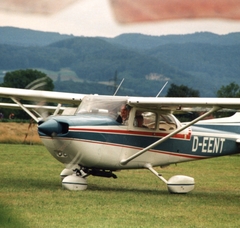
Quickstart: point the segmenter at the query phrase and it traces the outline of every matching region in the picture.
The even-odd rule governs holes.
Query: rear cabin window
[[[161,131],[171,131],[176,129],[177,127],[177,125],[174,119],[171,115],[160,115],[159,118],[159,124],[158,124],[160,132]]]

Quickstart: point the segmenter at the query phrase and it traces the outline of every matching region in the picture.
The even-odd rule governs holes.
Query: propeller
[[[49,107],[53,108],[50,106],[44,106],[46,105],[46,101],[44,100],[42,100],[38,102],[34,104],[36,104],[36,108],[32,108],[31,111],[34,112],[35,115],[32,114],[32,115],[24,109],[37,123],[46,121],[49,115],[49,110],[48,112]],[[33,81],[26,86],[25,89],[37,90],[39,89],[44,90],[44,86],[48,85],[47,84],[48,77],[42,77]],[[53,116],[57,115],[59,112],[61,108],[61,104],[58,104],[53,114]]]
[[[31,116],[29,112],[27,112],[38,124],[40,120],[45,120],[47,118],[47,114],[46,110],[43,109],[44,104],[45,106],[45,101],[43,100],[37,103],[36,104],[37,108],[38,107],[36,111],[36,109],[32,109],[32,111],[39,117],[37,117],[34,115],[35,118],[33,118],[33,113]],[[29,83],[25,88],[26,89],[36,90],[43,87],[47,84],[47,77],[41,77]]]

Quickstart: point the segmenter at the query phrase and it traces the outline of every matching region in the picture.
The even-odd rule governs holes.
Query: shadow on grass
[[[6,206],[4,204],[0,203],[0,227],[13,228],[17,228],[15,227],[21,228],[21,227],[25,228],[28,227],[27,224],[22,221],[22,219],[15,215],[10,209],[6,209]]]
[[[6,178],[1,180],[1,183],[2,187],[5,187],[11,191],[10,188],[14,191],[18,190],[19,191],[36,191],[36,189],[38,189],[54,191],[61,189],[63,189],[63,191],[70,191],[68,190],[64,190],[62,187],[61,181],[56,178],[52,181],[47,179],[46,180],[42,179],[38,179],[37,177],[32,177],[28,178],[18,178],[20,179],[9,178],[9,180]],[[159,195],[160,194],[169,194],[167,188],[162,187],[164,188],[158,190],[149,188],[140,188],[142,189],[132,186],[117,186],[111,185],[105,186],[101,184],[95,184],[90,183],[88,186],[87,190],[83,191],[85,192],[89,191],[94,192],[121,192],[119,193],[133,192],[145,194]],[[80,192],[78,191],[73,191],[76,192]]]
[[[129,192],[133,193],[137,193],[157,195],[162,194],[160,195],[169,194],[169,193],[167,189],[164,190],[164,189],[155,190],[157,189],[146,188],[142,189],[144,188],[129,187],[123,186],[124,187],[118,186],[106,186],[91,184],[89,184],[88,187],[87,191],[98,192],[96,191],[109,192],[116,192],[125,193]]]
[[[148,187],[141,187],[139,188],[135,186],[126,185],[122,186],[118,185],[104,185],[100,183],[95,184],[91,183],[88,186],[87,190],[83,191],[71,191],[75,193],[80,192],[86,194],[88,192],[95,193],[99,192],[103,193],[106,192],[106,194],[113,193],[120,193],[124,194],[127,193],[131,193],[146,196],[144,195],[148,195],[159,196],[159,195],[164,196],[168,195],[175,198],[178,197],[184,197],[197,200],[202,199],[200,200],[212,201],[216,202],[216,198],[217,199],[221,200],[219,201],[238,202],[240,195],[240,193],[236,192],[224,191],[216,191],[209,189],[208,191],[204,191],[194,190],[186,194],[173,194],[168,192],[167,187],[163,185],[159,185],[159,189]],[[6,188],[10,191],[32,191],[40,190],[58,191],[60,188],[62,191],[71,192],[68,190],[62,189],[60,178],[58,179],[56,178],[52,180],[33,177],[29,178],[18,178],[20,179],[9,178],[9,181],[7,178],[1,179],[1,186]]]
[[[53,180],[53,181],[46,179],[47,180],[41,179],[40,179],[36,176],[37,177],[21,178],[14,178],[12,177],[1,179],[1,184],[2,188],[5,187],[8,189],[29,190],[36,190],[37,187],[39,189],[52,190],[61,188],[61,182],[59,177],[59,181]]]
[[[194,200],[203,200],[209,201],[209,199],[215,202],[216,202],[216,198],[217,199],[224,201],[233,202],[238,202],[240,195],[240,193],[234,192],[226,192],[228,191],[221,192],[217,192],[213,190],[208,192],[204,191],[194,190],[190,192],[185,194],[181,194],[171,193],[168,190],[166,186],[160,186],[159,189],[143,188],[130,187],[122,186],[124,187],[118,186],[106,186],[91,184],[90,186],[89,184],[87,191],[98,192],[105,192],[110,193],[108,192],[123,193],[131,193],[140,195],[142,194],[143,196],[147,195],[160,196],[158,195],[164,196],[168,196],[176,198],[182,197],[187,198]]]

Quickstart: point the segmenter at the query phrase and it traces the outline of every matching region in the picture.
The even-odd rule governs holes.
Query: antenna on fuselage
[[[168,81],[166,81],[166,82],[159,92],[156,96],[157,97],[158,97],[165,87],[167,85]]]
[[[112,95],[115,96],[116,95],[122,84],[124,80],[124,77],[121,82],[117,88],[114,94]]]

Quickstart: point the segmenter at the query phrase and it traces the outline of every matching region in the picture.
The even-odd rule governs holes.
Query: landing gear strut
[[[151,164],[147,164],[144,166],[148,169],[160,179],[166,184],[170,193],[185,193],[189,192],[193,190],[195,185],[194,178],[188,176],[180,175],[176,175],[172,177],[167,181],[161,174],[157,173],[157,171],[152,168]]]
[[[69,190],[83,190],[87,189],[87,180],[85,177],[88,175],[83,175],[85,174],[81,172],[81,169],[73,169],[75,170],[68,169],[64,169],[61,173],[60,175],[62,180],[62,187]]]

